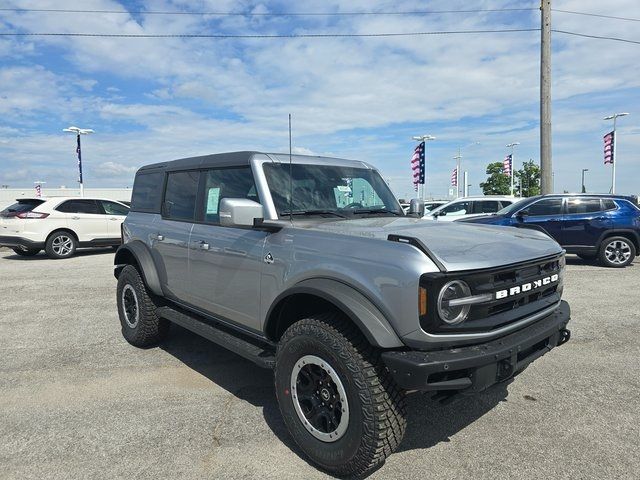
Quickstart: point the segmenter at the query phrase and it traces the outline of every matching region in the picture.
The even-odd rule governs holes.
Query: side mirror
[[[219,210],[219,219],[222,226],[254,227],[254,219],[262,219],[264,214],[262,205],[249,199],[231,198],[224,198],[220,201]]]
[[[408,216],[414,216],[412,217],[422,218],[425,212],[425,208],[424,201],[420,199],[415,198],[410,201]]]
[[[521,210],[516,214],[516,218],[520,221],[525,220],[523,219],[529,215],[529,212],[526,210]]]

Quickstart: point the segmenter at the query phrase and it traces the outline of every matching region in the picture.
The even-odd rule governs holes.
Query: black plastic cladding
[[[457,325],[448,325],[440,319],[437,309],[437,298],[442,287],[450,280],[464,280],[471,289],[472,295],[494,292],[516,286],[560,272],[560,265],[564,254],[554,256],[488,270],[466,272],[426,274],[422,276],[420,284],[428,290],[427,314],[420,319],[422,329],[429,333],[466,333],[490,331],[527,317],[554,305],[560,301],[562,290],[562,275],[557,283],[541,288],[485,303],[472,306],[467,320]]]

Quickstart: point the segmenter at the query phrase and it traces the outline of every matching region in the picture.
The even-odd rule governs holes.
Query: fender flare
[[[163,295],[160,281],[156,267],[148,247],[142,241],[133,241],[119,247],[115,255],[114,261],[115,269],[114,274],[117,278],[124,265],[129,264],[127,260],[128,254],[134,257],[140,269],[140,272],[147,287],[155,294],[159,296]]]
[[[265,318],[270,321],[274,308],[288,297],[297,294],[311,294],[328,301],[350,318],[372,345],[382,348],[397,348],[405,346],[383,313],[365,296],[350,286],[336,280],[325,278],[316,278],[302,281],[280,294],[273,302]],[[265,325],[265,331],[269,328]]]
[[[606,238],[614,236],[625,236],[629,235],[633,237],[636,245],[640,246],[640,235],[635,231],[631,229],[619,228],[612,228],[602,233],[599,238],[596,245],[597,250],[599,251],[602,244]],[[640,251],[640,247],[638,250]]]

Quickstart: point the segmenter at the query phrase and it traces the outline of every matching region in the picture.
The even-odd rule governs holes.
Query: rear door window
[[[102,200],[100,202],[104,210],[105,214],[110,215],[116,215],[125,216],[129,213],[129,208],[116,202]]]
[[[184,171],[182,172],[173,172],[168,174],[163,206],[163,217],[178,220],[193,221],[195,216],[196,199],[197,195],[200,171]]]
[[[259,203],[259,201],[251,169],[248,167],[211,169],[205,172],[204,205],[204,221],[208,223],[219,223],[219,207],[220,201],[224,198],[235,198],[248,199]]]
[[[164,172],[154,172],[152,173],[138,173],[135,178],[132,195],[131,208],[132,211],[137,211],[155,213],[159,213],[164,177]]]
[[[598,212],[602,210],[600,199],[576,198],[570,198],[567,203],[567,214],[585,214],[594,213]]]
[[[493,213],[497,212],[500,208],[500,203],[496,200],[480,200],[478,201],[474,201],[474,213]]]
[[[78,199],[76,200],[68,200],[64,202],[56,208],[56,210],[65,213],[92,214],[102,214],[103,212],[101,208],[95,200]]]

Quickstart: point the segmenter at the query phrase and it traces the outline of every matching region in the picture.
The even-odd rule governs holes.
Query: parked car
[[[424,200],[425,209],[425,213],[429,212],[442,205],[449,203],[449,200]],[[405,214],[409,212],[410,204],[405,201],[400,200],[400,204]]]
[[[15,253],[22,256],[34,256],[44,249],[49,257],[57,259],[71,257],[77,248],[115,246],[121,243],[120,227],[130,208],[118,201],[106,199],[69,197],[53,197],[48,199],[42,198],[21,198],[15,203],[0,212],[0,246],[12,248]]]
[[[624,267],[633,262],[640,249],[640,210],[630,197],[611,195],[569,194],[530,197],[524,201],[506,208],[494,215],[479,217],[460,221],[482,224],[502,225],[537,229],[546,233],[558,242],[569,253],[574,253],[585,259],[591,260],[597,258],[602,265],[609,267]]]
[[[365,163],[334,158],[293,155],[255,153],[237,152],[184,159],[142,167],[135,175],[131,211],[123,225],[123,244],[115,255],[116,299],[123,337],[134,346],[147,347],[164,339],[172,321],[253,361],[260,366],[274,369],[275,391],[284,422],[295,442],[312,461],[334,474],[362,476],[383,462],[401,443],[407,424],[404,399],[407,391],[429,391],[445,401],[458,394],[472,394],[513,377],[545,353],[569,340],[569,307],[563,300],[564,253],[558,244],[541,232],[430,221],[404,215],[397,200],[377,170]],[[344,195],[356,188],[369,192],[356,200]]]
[[[451,221],[463,218],[491,213],[495,213],[504,208],[520,200],[520,198],[505,196],[472,196],[468,197],[461,197],[436,208],[425,214],[425,218],[436,219],[440,221]]]

